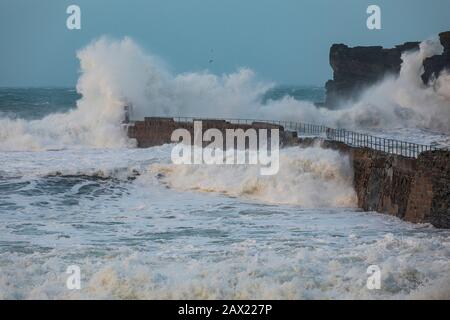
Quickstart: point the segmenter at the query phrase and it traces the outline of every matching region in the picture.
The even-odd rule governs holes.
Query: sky
[[[174,73],[208,70],[215,74],[231,73],[242,67],[252,68],[260,78],[282,85],[322,85],[333,76],[329,63],[329,48],[334,43],[344,43],[351,46],[362,45],[381,45],[389,47],[408,41],[419,41],[450,29],[450,0],[203,0],[0,0],[0,87],[41,86],[75,86],[79,75],[79,63],[75,52],[103,35],[119,39],[128,36],[135,40],[145,51],[157,55],[169,65]],[[381,7],[382,30],[369,30],[366,25],[367,15],[366,10],[371,3]],[[81,8],[81,30],[67,30],[67,7],[74,4]]]

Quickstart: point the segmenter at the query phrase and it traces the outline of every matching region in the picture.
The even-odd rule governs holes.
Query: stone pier
[[[282,126],[272,124],[257,122],[250,124],[237,124],[228,122],[224,120],[202,120],[203,132],[211,128],[220,129],[224,134],[226,129],[280,129],[280,146],[289,146],[296,145],[304,147],[319,143],[322,147],[335,149],[344,154],[349,155],[352,162],[354,175],[354,186],[358,199],[358,206],[366,211],[375,211],[389,214],[413,223],[429,223],[438,228],[450,228],[450,151],[445,150],[425,151],[416,158],[410,158],[367,148],[360,148],[352,147],[340,142],[315,138],[298,138],[296,133],[284,130]],[[171,118],[163,118],[149,117],[142,121],[138,121],[128,125],[128,136],[137,140],[137,146],[143,148],[171,143],[171,135],[174,130],[182,127],[193,133],[193,121],[178,122]]]

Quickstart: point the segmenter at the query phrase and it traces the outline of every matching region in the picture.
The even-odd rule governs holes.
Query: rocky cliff
[[[334,44],[330,50],[330,64],[333,70],[333,79],[326,82],[326,99],[325,106],[330,107],[336,106],[341,101],[349,100],[357,98],[362,89],[369,87],[389,74],[397,75],[400,70],[402,62],[401,55],[407,51],[419,49],[419,42],[408,42],[389,49],[378,46],[368,47],[357,47],[351,48],[343,44]],[[423,77],[424,83],[428,83],[429,79],[433,76],[437,76],[443,69],[450,68],[450,32],[445,32],[440,34],[440,41],[444,48],[444,52],[442,55],[429,58],[424,61],[424,72]]]
[[[424,72],[422,76],[422,80],[423,80],[425,84],[428,84],[431,79],[438,77],[440,73],[445,69],[450,69],[450,31],[444,32],[439,34],[440,41],[444,49],[442,55],[438,55],[425,59],[423,63],[424,68]]]

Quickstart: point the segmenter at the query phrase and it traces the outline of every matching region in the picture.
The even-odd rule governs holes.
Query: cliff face
[[[400,70],[402,61],[401,58],[402,53],[409,50],[414,50],[419,48],[419,42],[409,42],[391,49],[386,49],[380,46],[368,47],[357,47],[351,48],[343,44],[334,44],[330,50],[330,63],[334,72],[333,76],[333,80],[329,80],[326,84],[326,106],[332,106],[336,104],[341,100],[347,100],[356,96],[358,92],[383,78],[386,74],[398,74]]]
[[[438,55],[425,59],[423,63],[424,68],[424,72],[422,76],[422,80],[427,85],[432,78],[437,78],[442,70],[446,69],[450,69],[450,31],[447,32],[439,33],[440,41],[444,49],[444,50],[442,55]]]
[[[341,100],[349,100],[357,98],[362,89],[366,88],[380,80],[388,74],[398,75],[402,62],[401,55],[406,51],[415,50],[419,49],[419,42],[408,42],[390,49],[386,49],[379,46],[371,47],[357,47],[351,48],[343,44],[334,44],[330,50],[330,64],[333,70],[333,80],[329,80],[326,84],[326,98],[325,105],[328,107],[336,106]],[[429,58],[424,61],[424,69],[423,80],[426,85],[432,76],[438,76],[441,71],[446,68],[450,68],[450,32],[445,32],[440,34],[440,41],[444,48],[444,52],[442,55]]]

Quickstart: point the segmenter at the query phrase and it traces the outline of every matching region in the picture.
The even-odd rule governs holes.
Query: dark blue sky
[[[239,67],[250,67],[262,78],[282,84],[312,84],[321,85],[332,76],[328,61],[329,46],[334,43],[345,43],[351,45],[377,45],[392,46],[401,42],[424,39],[444,30],[450,30],[450,0],[444,0],[221,0],[4,0],[0,0],[0,86],[74,86],[78,77],[78,63],[76,51],[103,34],[118,38],[128,36],[134,39],[146,50],[159,56],[169,64],[174,72],[194,71],[207,69],[216,74],[233,72]],[[382,10],[382,30],[372,32],[366,28],[366,9],[369,4],[378,4]],[[82,13],[82,30],[70,31],[66,28],[66,7],[71,4],[80,5]],[[212,64],[207,63],[211,56],[215,59]]]

